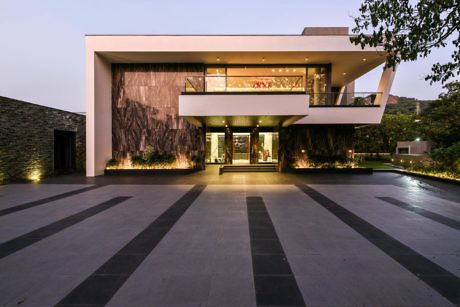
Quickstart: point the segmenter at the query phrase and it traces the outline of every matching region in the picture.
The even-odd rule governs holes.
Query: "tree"
[[[382,45],[386,53],[386,68],[394,68],[402,61],[414,61],[421,57],[427,57],[433,49],[447,46],[451,42],[454,47],[451,61],[443,64],[438,62],[432,66],[431,73],[424,78],[432,83],[440,80],[443,84],[456,75],[460,75],[460,0],[421,0],[412,5],[410,0],[365,0],[359,9],[360,15],[354,18],[355,26],[351,31],[357,35],[350,38],[351,42],[362,47],[369,46],[374,47]],[[373,34],[365,34],[370,30]]]
[[[419,136],[419,126],[415,119],[415,115],[399,114],[384,114],[380,125],[370,125],[358,128],[355,131],[355,148],[356,152],[377,153],[394,153],[398,141],[411,141]]]
[[[453,82],[445,85],[444,88],[448,91],[440,95],[438,100],[431,102],[421,115],[421,127],[425,138],[435,142],[438,147],[448,147],[456,142],[460,142],[460,82]]]

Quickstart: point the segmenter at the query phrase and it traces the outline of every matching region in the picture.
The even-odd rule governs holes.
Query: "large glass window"
[[[327,68],[323,66],[316,67],[308,67],[307,74],[307,92],[310,96],[310,104],[315,105],[323,105],[327,103],[327,82],[328,78],[327,73]]]
[[[249,164],[250,162],[250,133],[233,133],[233,164]]]
[[[212,132],[210,133],[206,133],[206,163],[224,163],[225,159],[225,134],[222,132]]]
[[[259,152],[258,163],[278,163],[278,151],[279,141],[277,132],[259,132],[259,141],[258,148]]]
[[[206,92],[220,92],[222,91],[233,92],[305,92],[306,68],[301,66],[295,67],[275,67],[259,66],[255,67],[237,66],[233,67],[208,67],[206,77]]]

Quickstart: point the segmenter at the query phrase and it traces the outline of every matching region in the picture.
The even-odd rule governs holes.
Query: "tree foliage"
[[[453,82],[445,85],[446,93],[439,95],[439,99],[429,102],[419,117],[412,113],[384,114],[382,121],[380,125],[372,125],[356,128],[355,133],[355,152],[380,153],[384,152],[389,153],[394,152],[397,141],[410,141],[420,137],[424,140],[430,140],[439,148],[447,148],[460,141],[460,82]]]
[[[385,114],[380,125],[370,125],[358,128],[355,131],[355,152],[372,153],[390,153],[394,152],[398,141],[402,141],[413,140],[419,136],[420,126],[415,120],[415,115],[401,114]]]
[[[438,100],[431,102],[421,115],[422,132],[425,138],[431,140],[439,147],[448,147],[455,143],[460,141],[460,82],[453,82],[445,85],[444,88],[448,91],[440,95]]]
[[[408,0],[365,0],[359,9],[360,15],[354,18],[355,26],[352,30],[356,35],[350,38],[353,43],[362,47],[369,46],[374,47],[382,45],[386,53],[386,68],[395,68],[397,64],[403,61],[414,61],[421,57],[427,57],[434,48],[441,48],[452,42],[454,49],[450,62],[433,64],[431,73],[424,78],[432,83],[439,81],[445,83],[451,78],[460,74],[460,0],[420,0],[413,4]],[[369,30],[373,33],[368,34]]]

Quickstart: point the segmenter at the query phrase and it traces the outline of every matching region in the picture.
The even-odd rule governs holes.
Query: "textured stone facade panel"
[[[76,170],[82,172],[85,168],[85,144],[86,130],[85,125],[86,119],[84,115],[74,113],[51,108],[13,99],[5,97],[0,97],[0,182],[4,182],[16,180],[26,180],[34,173],[44,177],[54,174],[54,130],[72,131],[76,133]]]
[[[204,168],[205,144],[205,134],[204,129],[196,127],[178,116],[178,97],[185,88],[185,79],[189,76],[204,76],[204,66],[200,64],[112,64],[112,135],[113,157],[119,160],[144,151],[147,146],[151,146],[160,153],[172,154],[176,156],[184,155],[191,159],[199,159]]]

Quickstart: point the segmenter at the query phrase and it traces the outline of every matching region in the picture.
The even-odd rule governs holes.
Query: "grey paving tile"
[[[48,292],[54,290],[56,295],[52,298],[61,298],[88,276],[161,213],[190,187],[186,186],[178,186],[164,187],[158,186],[150,189],[149,193],[137,195],[124,204],[99,214],[29,247],[5,258],[0,261],[0,279],[11,281],[0,288],[0,304],[14,303],[19,297],[25,297],[31,301],[38,295],[38,291]],[[135,207],[142,207],[143,215],[130,216],[129,210],[140,210]],[[56,284],[63,276],[69,276],[68,283],[64,284]],[[117,226],[125,224],[128,218],[133,226],[120,228]],[[56,301],[42,301],[43,306],[49,306],[58,302]],[[141,191],[143,187],[130,186],[132,192]],[[147,197],[148,203],[141,201],[143,197]],[[120,192],[127,192],[120,188]],[[47,276],[54,276],[52,279]]]
[[[27,202],[36,201],[45,198],[76,190],[83,188],[92,186],[92,184],[9,184],[0,186],[0,210],[13,207]]]

